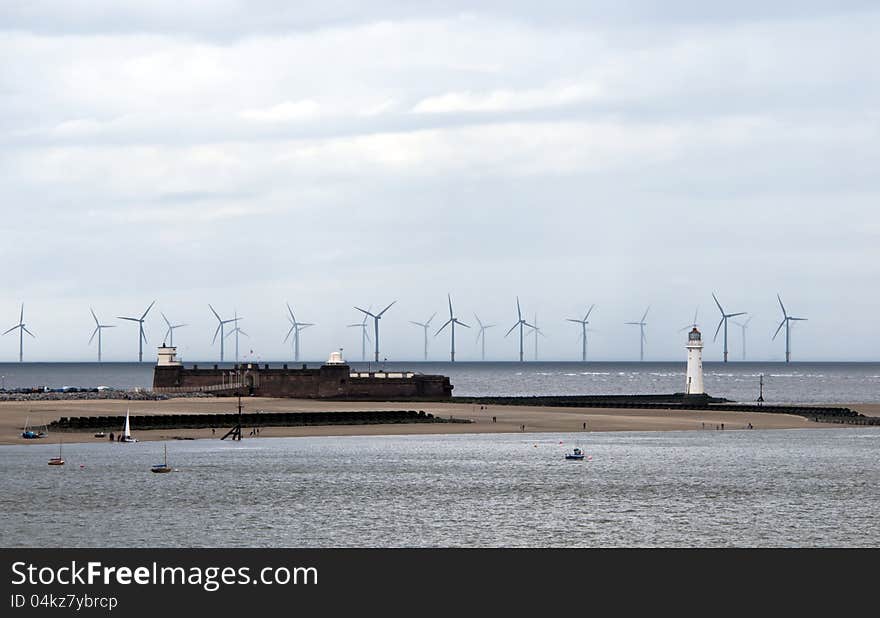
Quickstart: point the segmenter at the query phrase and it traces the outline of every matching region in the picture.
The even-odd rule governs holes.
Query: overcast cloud
[[[399,300],[382,321],[382,356],[396,360],[421,358],[422,333],[408,322],[445,316],[448,291],[461,321],[494,323],[486,347],[491,359],[514,360],[518,341],[502,336],[516,319],[515,296],[548,336],[540,342],[542,359],[579,360],[576,326],[567,322],[594,304],[591,359],[638,359],[636,321],[650,304],[647,359],[684,359],[681,329],[699,305],[709,359],[720,359],[721,343],[710,343],[718,318],[713,290],[729,311],[750,311],[749,350],[751,358],[782,360],[785,341],[770,339],[781,317],[777,292],[792,314],[810,318],[794,329],[795,360],[876,360],[880,227],[880,83],[878,73],[880,11],[874,2],[742,2],[723,7],[703,2],[442,2],[96,2],[6,2],[0,17],[0,182],[2,193],[0,331],[14,325],[23,301],[27,325],[38,337],[25,342],[25,360],[93,360],[91,305],[104,323],[120,325],[104,334],[104,360],[136,359],[136,327],[113,316],[138,314],[157,298],[147,324],[149,360],[165,329],[159,311],[188,326],[174,333],[186,360],[214,360],[212,304],[227,317],[237,308],[249,337],[242,345],[264,361],[289,358],[285,301],[315,327],[303,332],[303,355],[317,361],[341,346],[352,360],[361,357],[354,305],[380,307]],[[478,359],[475,332],[461,329],[457,358]],[[0,361],[17,360],[17,335],[0,337]],[[432,339],[431,358],[448,359],[448,336]],[[740,355],[739,331],[731,330],[731,357]]]

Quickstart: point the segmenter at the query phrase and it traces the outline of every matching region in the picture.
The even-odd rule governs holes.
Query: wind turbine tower
[[[96,334],[98,338],[98,363],[102,362],[102,330],[105,328],[111,328],[116,326],[114,325],[101,325],[94,311],[91,307],[90,311],[95,321],[96,327],[89,340],[89,345],[93,341]]]
[[[474,316],[479,326],[479,330],[476,341],[481,342],[481,360],[485,362],[485,331],[490,328],[495,326],[495,324],[483,324],[479,318],[475,313]]]
[[[284,339],[285,343],[292,333],[293,337],[292,342],[294,350],[294,359],[297,363],[300,359],[300,331],[316,324],[298,322],[288,302],[287,306],[289,314],[288,318],[291,324],[291,327]]]
[[[143,345],[147,340],[144,331],[144,320],[156,301],[154,300],[140,317],[141,318],[116,316],[119,319],[136,322],[137,322],[139,327],[139,334],[138,338],[139,344],[139,349],[138,362],[143,362]]]
[[[644,361],[644,345],[646,342],[645,328],[647,325],[646,318],[650,309],[650,306],[648,306],[640,321],[634,322],[627,322],[626,325],[638,325],[640,328],[640,361]]]
[[[532,330],[533,329],[531,334],[534,334],[534,360],[537,361],[538,359],[538,334],[546,338],[546,335],[538,328],[537,323],[537,314],[534,315]]]
[[[438,330],[435,334],[435,337],[446,328],[446,326],[451,325],[451,349],[450,356],[451,362],[455,362],[455,326],[457,324],[466,328],[471,328],[454,316],[451,299],[451,295],[448,294],[449,311],[450,317]]]
[[[19,330],[20,339],[19,362],[23,362],[23,335],[26,331],[33,339],[36,336],[28,330],[23,320],[23,304],[22,302],[19,323],[5,331],[3,335],[7,334],[17,329]]]
[[[522,318],[521,308],[519,299],[516,297],[518,319],[516,323],[509,329],[505,335],[505,339],[515,328],[519,327],[519,361],[523,363],[524,357],[524,327],[535,328]]]
[[[741,328],[742,334],[742,360],[745,361],[747,357],[746,349],[747,337],[747,328],[753,317],[754,316],[750,316],[745,322],[739,322],[734,320],[735,325]]]
[[[238,322],[241,318],[237,317],[237,309],[234,313],[233,323],[235,327],[230,333],[226,334],[227,337],[235,335],[235,362],[237,363],[239,360],[239,334],[249,337],[250,336],[239,327]]]
[[[424,360],[428,361],[428,330],[431,322],[436,315],[436,311],[426,322],[422,323],[410,321],[411,324],[418,326],[422,328],[424,332]],[[365,318],[366,321],[366,315]]]
[[[379,363],[379,321],[384,313],[398,301],[395,300],[376,315],[367,310],[357,307],[353,307],[357,310],[374,319],[374,328],[375,350],[375,362]]]
[[[364,315],[363,321],[360,323],[346,325],[350,328],[360,328],[362,336],[362,361],[366,360],[365,352],[366,346],[366,341],[371,341],[368,332],[367,321],[368,315]],[[371,305],[368,309],[371,310]]]
[[[773,337],[773,341],[779,333],[783,326],[785,326],[786,332],[786,345],[785,362],[789,364],[791,353],[790,340],[791,326],[791,322],[798,321],[807,321],[806,318],[793,317],[788,315],[779,295],[777,295],[778,300],[784,316],[782,321]]]
[[[243,319],[237,316],[237,315],[232,319],[223,320],[213,307],[209,303],[209,307],[217,319],[218,321],[218,326],[214,334],[212,345],[217,342],[218,334],[220,335],[220,363],[224,362],[224,351],[225,329],[225,325],[229,323],[237,323],[238,320]]]
[[[568,318],[567,321],[579,324],[582,326],[581,341],[582,339],[582,361],[585,362],[587,358],[587,326],[589,323],[589,318],[595,306],[592,304],[588,311],[585,315],[583,319],[576,319]]]
[[[715,334],[713,341],[717,340],[718,333],[723,325],[724,331],[723,361],[728,363],[728,319],[736,316],[746,315],[746,312],[731,313],[729,314],[725,312],[713,291],[712,296],[722,316]]]

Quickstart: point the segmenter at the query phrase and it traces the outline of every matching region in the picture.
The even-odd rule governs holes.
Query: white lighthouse
[[[688,353],[686,385],[685,394],[692,395],[704,394],[702,359],[703,342],[699,331],[695,326],[689,334],[687,346]]]

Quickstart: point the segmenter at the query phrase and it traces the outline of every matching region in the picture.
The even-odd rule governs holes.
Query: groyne
[[[131,430],[223,428],[238,424],[240,420],[243,427],[279,427],[329,425],[350,425],[404,423],[435,423],[468,422],[441,418],[420,410],[379,410],[374,411],[340,412],[251,412],[239,414],[235,412],[211,414],[163,414],[130,416]],[[125,416],[81,416],[77,417],[63,417],[47,425],[50,431],[111,431],[115,432],[121,429],[125,420]]]

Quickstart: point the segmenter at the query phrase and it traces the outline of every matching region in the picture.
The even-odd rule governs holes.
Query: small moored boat
[[[581,460],[585,459],[585,455],[582,449],[576,447],[571,452],[566,454],[565,457],[566,460]]]
[[[62,457],[61,449],[62,449],[61,443],[59,440],[59,456],[50,458],[47,465],[57,466],[61,465],[65,465],[65,461]]]
[[[164,463],[160,464],[154,464],[151,468],[151,472],[156,473],[167,473],[172,472],[172,468],[167,464],[167,445],[165,445],[164,454]]]

